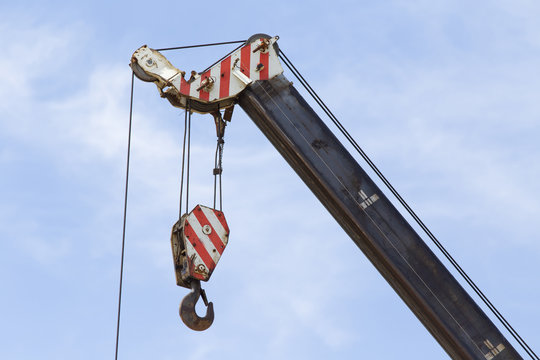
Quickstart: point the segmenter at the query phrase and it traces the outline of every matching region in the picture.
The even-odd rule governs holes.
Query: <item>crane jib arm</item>
[[[522,359],[495,326],[407,222],[287,79],[281,75],[273,79],[252,84],[239,96],[239,104],[281,154],[415,314],[453,359]]]
[[[283,74],[281,68],[272,68],[272,64],[278,63],[276,38],[251,37],[243,48],[230,55],[232,61],[225,61],[225,68],[214,70],[218,80],[222,73],[230,72],[229,85],[232,78],[240,88],[236,94],[211,101],[207,94],[199,95],[209,83],[216,84],[215,80],[206,80],[200,76],[191,81],[197,84],[197,93],[181,92],[181,79],[177,77],[178,89],[173,83],[137,66],[152,63],[148,59],[132,58],[132,68],[137,76],[143,80],[156,82],[161,93],[166,86],[169,93],[164,95],[173,105],[184,108],[189,101],[192,108],[199,112],[211,112],[238,103],[342,227],[449,355],[455,359],[502,360],[523,359],[514,348],[413,229]],[[248,67],[242,59],[242,52],[257,56],[256,60],[251,59]],[[271,73],[261,80],[260,70],[266,65]],[[263,66],[261,60],[266,51],[270,57]],[[183,77],[183,73],[176,70]]]

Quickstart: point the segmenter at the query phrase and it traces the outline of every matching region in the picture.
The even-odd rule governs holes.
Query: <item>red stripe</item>
[[[229,96],[230,73],[231,63],[231,57],[229,56],[221,62],[220,86],[220,91],[219,96],[220,98],[224,98]]]
[[[202,89],[199,92],[199,97],[201,100],[208,101],[210,93]],[[205,79],[209,78],[211,73],[211,69],[208,70],[208,71],[203,74],[202,75],[200,79],[201,81],[200,83],[202,84],[205,80]]]
[[[217,210],[213,210],[216,215],[216,216],[225,230],[228,235],[230,231],[228,225],[224,216],[223,212]]]
[[[240,68],[241,72],[249,78],[251,78],[250,69],[251,48],[251,44],[247,45],[241,49],[241,53]]]
[[[210,273],[214,269],[216,265],[201,241],[193,229],[187,221],[184,228],[184,234],[188,237],[188,241],[191,243],[194,248],[196,253],[200,256],[201,260],[205,263]]]
[[[260,71],[260,80],[268,80],[269,76],[269,53],[262,53],[261,51],[260,58],[260,62],[263,66],[263,67]]]
[[[201,226],[210,225],[212,229],[211,234],[207,235],[210,239],[212,243],[219,253],[220,255],[222,254],[225,247],[225,243],[220,237],[205,215],[203,211],[202,210],[194,213],[194,214],[199,221],[199,222]]]
[[[203,281],[207,281],[209,277],[208,275],[208,278],[204,276],[204,275],[194,271],[194,266],[195,265],[191,264],[190,272],[190,276],[193,278]]]
[[[183,77],[181,80],[180,89],[180,93],[189,96],[190,92],[190,86],[191,84],[187,82]]]

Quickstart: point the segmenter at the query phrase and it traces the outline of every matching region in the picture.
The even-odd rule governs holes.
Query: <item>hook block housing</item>
[[[183,215],[179,221],[173,226],[171,236],[171,242],[177,285],[182,287],[191,288],[191,280],[194,279],[204,281],[208,281],[217,264],[228,242],[229,234],[229,228],[224,215],[221,211],[201,205],[197,205],[190,213]]]

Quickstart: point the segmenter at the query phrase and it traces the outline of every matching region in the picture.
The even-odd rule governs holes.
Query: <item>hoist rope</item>
[[[190,135],[191,125],[191,105],[189,100],[187,100],[185,114],[183,141],[182,161],[181,166],[181,177],[179,203],[179,220],[182,216],[182,204],[184,184],[184,178],[186,178],[186,212],[187,214],[189,203],[188,205],[189,197],[189,179],[190,157],[190,141],[191,133]],[[186,153],[187,155],[187,170],[185,165],[186,161]],[[186,171],[186,176],[183,175]],[[186,143],[187,145],[187,151],[186,148]]]
[[[214,43],[202,44],[183,46],[173,47],[157,49],[155,50],[159,51],[165,51],[176,50],[192,48],[215,46],[231,44],[244,43],[247,41],[245,40],[239,40],[237,41],[233,41]]]
[[[160,51],[180,50],[184,49],[195,48],[213,46],[225,45],[232,44],[236,44],[240,43],[240,45],[215,62],[199,73],[200,74],[205,73],[205,72],[216,64],[220,62],[232,53],[241,47],[246,43],[246,40],[240,40],[236,41],[232,41],[216,43],[193,45],[174,47],[158,49],[155,50]]]
[[[134,73],[132,72],[130,96],[130,107],[129,116],[128,137],[126,163],[126,169],[125,190],[124,199],[123,224],[120,269],[119,291],[118,300],[117,325],[116,331],[115,360],[119,359],[118,358],[119,340],[120,328],[121,304],[122,296],[123,275],[124,263],[125,244],[126,232],[126,225],[127,213],[128,191],[129,178],[130,160],[131,139],[132,125],[133,100],[134,84]]]
[[[187,136],[188,120],[188,113],[187,104],[186,104],[184,124],[183,143],[182,149],[183,149],[182,153],[181,172],[180,186],[179,195],[179,219],[181,218],[182,214],[182,201],[183,197],[184,179],[185,165],[186,143]]]
[[[337,118],[326,105],[292,63],[280,48],[278,56],[285,64],[306,90],[355,149],[368,164],[370,167],[406,210],[448,260],[472,288],[477,295],[481,298],[484,303],[491,311],[532,359],[539,360],[540,359],[530,347],[510,324],[506,319],[473,281],[419,217],[401,196],[349,133]]]
[[[222,189],[222,173],[223,167],[222,169],[223,151],[224,143],[223,138],[218,139],[219,155],[218,163],[219,173],[219,209],[221,212],[223,207],[223,203],[222,194],[223,194]]]
[[[219,206],[221,212],[222,210],[222,166],[223,146],[224,144],[223,137],[218,135],[215,158],[214,177],[214,209],[217,209],[217,192],[219,188]],[[236,44],[241,44],[235,48],[218,60],[199,73],[202,74],[240,48],[245,45],[246,40],[239,40],[237,41],[233,41],[183,46],[155,49],[158,51],[163,51],[178,50],[203,47]],[[185,130],[184,135],[181,181],[180,192],[179,219],[182,215],[183,179],[184,181],[184,163],[186,150],[186,130]],[[188,134],[187,157],[186,194],[186,214],[188,210],[189,182],[189,154],[190,148],[189,144],[190,138]],[[189,114],[189,121],[188,116],[189,111],[186,110],[185,128],[189,134],[190,132],[191,114]],[[221,131],[221,123],[218,124],[218,131]],[[185,107],[189,106],[187,103]]]
[[[223,137],[224,131],[226,124],[223,119],[220,112],[219,113],[219,109],[216,120],[217,140],[215,155],[215,160],[213,173],[214,177],[213,209],[217,209],[217,191],[219,187],[219,210],[222,211],[222,172],[223,170],[222,165],[223,153],[224,141]]]
[[[191,143],[191,105],[190,101],[188,101],[186,110],[188,115],[187,130],[188,135],[187,136],[187,158],[186,181],[186,214],[189,210],[189,196],[190,174],[190,165]]]

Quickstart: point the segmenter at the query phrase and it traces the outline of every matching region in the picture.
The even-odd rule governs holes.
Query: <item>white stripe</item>
[[[200,86],[201,78],[201,76],[199,75],[195,75],[199,78],[195,78],[195,79],[190,85],[190,93],[189,95],[194,98],[199,98],[199,92],[195,90]]]
[[[234,76],[233,69],[240,72],[240,50],[238,50],[231,55],[231,72],[229,86],[229,97],[235,95],[239,92],[244,89],[245,85],[241,80],[239,80],[237,76]]]
[[[272,44],[269,49],[270,54],[269,57],[269,79],[271,79],[276,76],[282,73],[284,71],[283,70],[279,61],[279,59],[274,49]]]
[[[214,81],[214,83],[212,89],[210,90],[209,101],[213,101],[219,98],[220,89],[221,69],[221,63],[218,63],[220,64],[216,64],[213,68],[212,66],[210,76]]]
[[[257,66],[260,62],[260,51],[256,51],[254,54],[253,51],[258,45],[259,43],[260,42],[256,41],[251,44],[250,58],[250,78],[254,81],[256,81],[260,79],[260,72],[255,71],[255,70]]]
[[[186,252],[189,258],[193,258],[192,257],[191,255],[195,254],[198,256],[193,257],[194,261],[193,262],[195,270],[201,263],[203,265],[208,269],[206,265],[202,260],[202,259],[196,251],[194,247],[192,245],[190,241],[185,241],[186,248]]]
[[[219,260],[220,254],[213,244],[208,236],[203,233],[201,224],[200,223],[194,214],[191,214],[188,219],[189,223],[194,231],[197,237],[198,237],[210,256],[211,256],[216,265]]]
[[[379,195],[375,194],[373,195],[361,203],[360,202],[360,206],[363,208],[361,209],[365,209],[370,206],[376,201],[380,198],[377,196]]]
[[[224,227],[223,227],[214,210],[203,206],[201,206],[201,210],[202,209],[204,214],[210,223],[210,224],[224,244],[225,245],[227,245],[228,239],[227,232]]]
[[[364,191],[362,190],[360,190],[359,193],[360,197],[361,195],[362,200],[366,200],[368,198]]]

